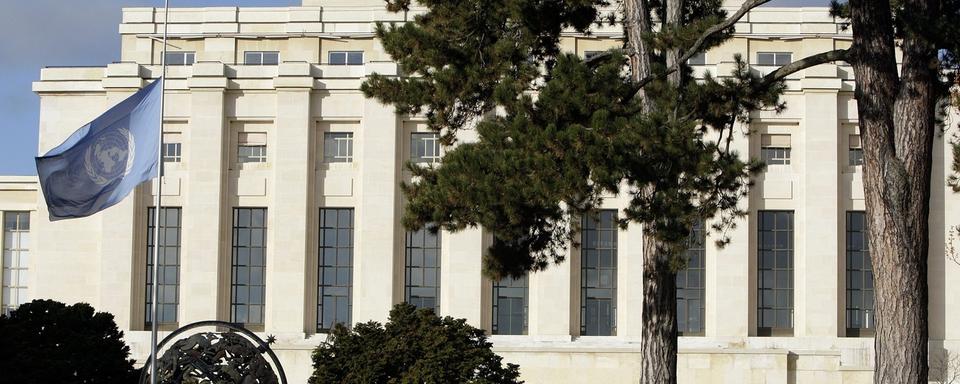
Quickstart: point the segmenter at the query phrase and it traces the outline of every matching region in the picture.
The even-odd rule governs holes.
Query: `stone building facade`
[[[397,116],[391,108],[361,95],[359,86],[370,73],[397,74],[397,67],[373,36],[375,22],[404,22],[418,12],[388,14],[379,0],[304,0],[303,6],[278,8],[179,8],[170,10],[165,150],[164,223],[159,323],[166,330],[209,318],[240,322],[256,331],[277,336],[275,347],[292,382],[303,383],[311,372],[310,354],[333,322],[384,321],[392,304],[407,300],[487,329],[498,353],[521,366],[523,377],[529,383],[633,383],[639,377],[642,233],[636,224],[623,231],[609,225],[627,198],[610,195],[596,221],[587,223],[583,248],[570,250],[568,261],[520,281],[493,282],[481,276],[481,254],[493,239],[481,229],[438,235],[406,232],[399,223],[403,202],[398,183],[410,178],[405,161],[437,162],[443,151],[419,116]],[[868,383],[872,375],[872,281],[861,216],[864,206],[852,68],[840,63],[816,66],[788,77],[785,112],[759,111],[732,144],[743,154],[766,160],[769,165],[743,203],[750,212],[730,234],[731,244],[716,248],[709,233],[692,242],[690,269],[681,273],[680,381],[686,383]],[[0,305],[6,310],[35,297],[87,303],[114,314],[139,361],[149,352],[148,284],[151,207],[158,187],[148,182],[120,204],[90,218],[50,222],[35,177],[0,177],[0,208],[4,232]],[[160,75],[163,9],[123,9],[121,61],[98,68],[44,68],[33,89],[41,98],[38,152],[44,153],[88,121]],[[849,46],[852,37],[822,8],[758,8],[737,24],[735,38],[691,61],[697,73],[729,74],[738,53],[759,73],[811,54]],[[944,184],[951,161],[948,131],[936,140],[930,234],[930,349],[936,360],[960,351],[960,266],[947,258],[950,228],[960,223],[960,197]],[[587,36],[570,33],[563,37],[563,49],[585,56],[618,45],[622,30],[610,26]]]

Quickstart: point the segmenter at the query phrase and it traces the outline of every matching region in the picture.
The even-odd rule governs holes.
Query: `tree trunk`
[[[657,239],[645,235],[643,253],[643,280],[644,288],[643,292],[641,358],[641,384],[675,384],[677,380],[677,335],[676,286],[675,273],[670,269],[669,254],[660,248]]]
[[[641,317],[642,326],[640,384],[675,384],[677,380],[677,350],[676,285],[675,274],[670,268],[669,254],[663,251],[659,241],[651,236],[645,234],[643,257],[643,305]],[[624,0],[625,16],[624,25],[633,81],[638,82],[652,74],[651,59],[652,50],[649,43],[641,37],[651,31],[650,9],[646,0]],[[666,24],[675,26],[680,16],[680,0],[669,0]],[[645,114],[651,111],[652,105],[641,88],[637,95],[641,102]],[[668,67],[679,59],[679,51],[675,49],[667,52]],[[668,80],[675,86],[679,86],[680,78],[680,71],[676,71]]]
[[[850,0],[851,20],[854,36],[850,62],[854,69],[857,85],[856,93],[864,153],[863,180],[875,284],[876,329],[874,382],[878,384],[927,383],[928,370],[927,353],[928,336],[927,287],[928,219],[936,94],[935,50],[916,37],[905,38],[902,45],[903,59],[900,78],[897,73],[890,5],[886,1]],[[906,1],[918,14],[935,14],[929,0]]]
[[[624,0],[624,13],[625,17],[623,22],[626,38],[625,43],[631,69],[632,80],[638,82],[652,74],[651,61],[652,50],[649,43],[643,40],[642,36],[651,31],[650,9],[646,0]],[[641,88],[637,94],[645,113],[652,108],[645,95],[645,91]]]

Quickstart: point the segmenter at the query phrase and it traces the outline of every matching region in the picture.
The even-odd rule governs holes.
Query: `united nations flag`
[[[158,175],[158,148],[160,139],[162,78],[142,89],[76,131],[61,144],[36,160],[39,179],[52,221],[90,216],[121,201],[139,184]]]

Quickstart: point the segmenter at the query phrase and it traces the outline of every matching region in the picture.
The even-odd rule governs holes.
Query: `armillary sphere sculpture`
[[[228,328],[228,332],[201,332],[176,341],[158,358],[158,384],[287,384],[285,374],[279,360],[268,344],[252,332],[235,324],[219,321],[201,321],[181,327],[163,339],[156,348],[160,352],[168,342],[193,329],[204,327]],[[139,384],[149,383],[149,359],[141,371]]]

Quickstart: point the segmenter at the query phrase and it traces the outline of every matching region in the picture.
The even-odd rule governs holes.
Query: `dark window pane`
[[[161,233],[158,254],[158,302],[158,324],[177,324],[177,316],[179,281],[180,226],[181,208],[163,207],[160,217],[161,225],[160,231]],[[152,304],[153,300],[152,291],[154,260],[154,234],[156,230],[156,208],[148,208],[147,237],[146,259],[145,320],[147,327],[153,322]]]
[[[352,51],[347,53],[347,65],[363,65],[363,51]]]
[[[686,253],[687,259],[687,268],[677,273],[678,331],[680,335],[704,335],[703,320],[704,310],[703,306],[704,298],[705,277],[703,261],[705,257],[706,231],[704,222],[697,222],[691,230]]]
[[[405,246],[405,301],[420,308],[432,308],[436,314],[440,312],[438,307],[440,291],[440,232],[434,233],[425,228],[415,231],[407,231]],[[432,257],[423,257],[428,254]]]
[[[525,276],[516,280],[508,277],[493,283],[493,314],[492,334],[517,335],[527,334],[527,319],[526,315],[528,306],[528,278]]]
[[[607,336],[616,334],[616,280],[617,272],[616,268],[617,240],[617,210],[602,210],[592,217],[585,217],[583,221],[581,259],[581,335],[588,336]]]
[[[275,65],[279,64],[279,53],[277,52],[264,52],[263,55],[263,65]]]
[[[757,64],[760,65],[774,65],[775,61],[775,57],[774,54],[770,53],[764,53],[762,52],[757,54]]]
[[[846,215],[846,311],[846,322],[847,334],[852,336],[869,335],[873,332],[874,320],[873,274],[867,237],[867,229],[864,211],[849,211]]]
[[[319,243],[320,247],[318,253],[321,257],[319,261],[318,296],[318,311],[317,332],[329,331],[337,323],[351,326],[351,318],[350,309],[352,301],[352,250],[353,246],[352,235],[352,218],[354,210],[350,208],[321,208],[320,215]]]
[[[439,162],[440,158],[440,149],[439,134],[435,133],[412,133],[410,147],[411,161],[415,163],[432,163]]]
[[[792,303],[793,287],[792,277],[793,273],[793,211],[758,211],[758,265],[757,278],[758,294],[757,303],[759,334],[768,335],[775,333],[792,332],[793,324],[793,307]]]
[[[334,65],[345,65],[347,60],[346,56],[346,52],[338,51],[331,51],[329,54],[329,64]]]
[[[698,53],[693,55],[688,61],[688,65],[695,66],[701,66],[706,64],[705,56],[705,52],[700,52]]]
[[[265,277],[265,264],[262,259],[266,252],[266,238],[267,212],[266,208],[235,208],[234,212],[231,279],[232,292],[231,303],[233,317],[230,321],[248,326],[262,326],[264,317]]]

